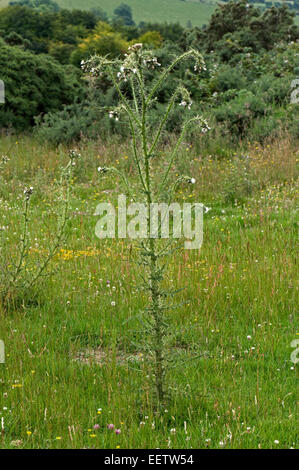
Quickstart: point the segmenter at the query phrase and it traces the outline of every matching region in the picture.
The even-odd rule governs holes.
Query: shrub
[[[264,115],[266,112],[266,103],[261,96],[257,97],[251,91],[241,90],[235,98],[229,102],[215,109],[215,117],[218,122],[224,122],[230,132],[238,136],[244,136],[246,132],[250,127],[254,118]]]
[[[23,130],[34,123],[34,116],[44,113],[61,109],[63,105],[73,102],[76,95],[80,95],[82,91],[82,86],[79,79],[77,71],[70,66],[64,67],[59,64],[53,59],[44,55],[37,56],[28,51],[25,51],[18,47],[12,47],[7,45],[2,41],[0,44],[0,61],[1,79],[5,84],[5,102],[0,109],[0,128],[12,126],[18,130]]]
[[[111,26],[103,22],[99,22],[94,31],[80,43],[77,50],[71,55],[71,62],[78,66],[82,59],[86,59],[95,54],[103,55],[103,56],[108,54],[112,57],[118,57],[127,50],[128,46],[127,42],[120,33],[114,32]]]

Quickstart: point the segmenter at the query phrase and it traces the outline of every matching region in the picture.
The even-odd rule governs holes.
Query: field
[[[177,202],[200,201],[211,209],[204,215],[204,242],[200,251],[180,251],[173,254],[168,268],[167,287],[186,288],[177,294],[175,302],[184,304],[170,311],[171,345],[174,361],[168,376],[172,399],[161,415],[152,410],[146,352],[141,348],[144,332],[137,316],[147,303],[144,294],[138,290],[138,266],[134,263],[135,249],[129,241],[99,241],[95,235],[95,207],[101,201],[115,201],[122,191],[121,180],[99,179],[97,167],[112,163],[135,180],[129,144],[112,139],[108,145],[101,141],[80,144],[82,162],[76,167],[72,190],[71,215],[67,240],[54,259],[54,273],[26,295],[15,308],[1,312],[0,335],[6,345],[6,364],[0,364],[0,414],[3,419],[2,448],[286,448],[298,446],[296,427],[296,381],[299,375],[291,359],[291,342],[299,336],[295,317],[298,304],[296,285],[296,243],[298,235],[296,216],[298,151],[285,134],[280,139],[263,147],[253,142],[240,144],[240,148],[219,152],[214,142],[204,151],[199,141],[182,143],[174,174],[189,173],[196,178],[195,186],[185,185],[175,194]],[[12,259],[17,256],[23,208],[23,187],[34,186],[30,219],[31,251],[26,263],[27,270],[34,270],[40,256],[47,252],[50,238],[55,230],[56,188],[59,166],[67,159],[67,148],[39,144],[32,138],[7,136],[0,139],[0,155],[8,154],[10,160],[5,168],[0,186],[1,234]],[[117,434],[106,427],[112,423],[122,432]],[[168,150],[167,145],[161,149],[162,161]],[[161,171],[157,161],[156,172]]]
[[[180,0],[129,0],[123,3],[125,3],[131,6],[134,20],[137,24],[141,21],[162,22],[180,22],[184,27],[189,20],[195,26],[200,26],[207,23],[211,15],[215,8],[216,2],[211,1],[201,2],[195,0],[184,2]],[[89,0],[83,3],[79,0],[57,0],[57,2],[62,8],[75,9],[83,9],[100,8],[107,13],[112,18],[114,9],[122,3],[121,0]],[[0,0],[0,8],[8,5],[9,0]]]
[[[134,20],[137,24],[141,21],[158,22],[165,22],[172,23],[179,22],[182,26],[186,26],[187,22],[191,21],[192,26],[200,26],[207,24],[216,5],[216,2],[206,0],[202,2],[194,0],[188,0],[183,2],[180,0],[127,0],[125,3],[131,6]],[[83,9],[100,8],[107,13],[112,18],[114,9],[122,2],[119,0],[89,0],[83,4],[80,0],[57,0],[57,2],[62,8],[75,9]],[[9,0],[0,0],[0,8],[8,5]],[[294,22],[299,25],[299,16],[297,15]],[[262,7],[262,5],[256,5]]]
[[[128,0],[127,4],[131,6],[134,20],[137,24],[141,21],[164,22],[178,22],[184,26],[189,20],[195,26],[200,26],[203,24],[207,24],[216,4],[213,2],[207,2],[201,3],[197,1],[193,1],[183,2],[179,0],[151,0],[150,2],[146,0]],[[107,12],[108,16],[113,16],[113,11],[121,2],[118,0],[100,0],[89,0],[88,4],[88,8],[100,7]],[[63,7],[70,8],[81,8],[83,3],[78,0],[59,0],[59,4]]]

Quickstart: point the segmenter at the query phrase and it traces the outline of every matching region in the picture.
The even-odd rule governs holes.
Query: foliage
[[[119,22],[127,26],[132,26],[135,24],[132,17],[132,10],[130,6],[126,4],[123,3],[114,9],[114,20],[117,24]]]
[[[101,117],[95,109],[90,106],[90,102],[86,104],[82,103],[76,103],[66,106],[60,112],[50,112],[43,116],[36,118],[36,125],[35,132],[41,139],[46,140],[56,145],[61,143],[70,144],[74,141],[78,141],[82,137],[96,138],[101,121]]]
[[[28,294],[33,286],[37,284],[40,279],[47,274],[48,267],[62,244],[65,240],[66,229],[69,217],[70,191],[74,166],[76,165],[76,160],[81,156],[75,151],[70,151],[70,158],[67,166],[61,169],[61,175],[59,185],[60,196],[58,202],[59,207],[57,229],[49,243],[48,251],[35,268],[30,270],[28,264],[28,258],[31,250],[30,227],[30,204],[32,195],[34,191],[33,187],[26,187],[23,192],[24,196],[24,207],[21,225],[21,237],[16,260],[6,259],[2,259],[6,254],[5,246],[0,246],[1,259],[0,282],[0,300],[2,307],[7,308],[9,307],[18,308],[18,301],[24,297],[24,293]],[[0,163],[0,169],[8,160],[8,156],[2,156]]]
[[[57,110],[61,108],[63,103],[72,103],[76,95],[81,95],[81,85],[76,72],[70,66],[66,69],[61,66],[55,61],[49,57],[44,55],[35,55],[18,47],[11,47],[0,41],[0,66],[2,78],[5,84],[5,102],[0,109],[0,127],[14,127],[17,129],[23,129],[33,124],[34,120],[34,116],[51,111]]]
[[[137,38],[137,41],[143,44],[147,47],[158,48],[162,45],[163,39],[161,35],[158,31],[147,31]]]
[[[204,112],[219,123],[222,131],[230,133],[232,140],[257,131],[256,139],[270,137],[272,130],[276,136],[280,126],[285,126],[285,110],[288,105],[291,81],[296,75],[298,45],[295,40],[298,36],[298,28],[294,26],[292,15],[288,9],[280,6],[263,12],[241,0],[236,2],[229,2],[217,8],[206,28],[191,27],[185,28],[178,24],[141,23],[137,26],[112,21],[110,25],[104,11],[60,10],[56,12],[39,13],[33,8],[13,5],[0,11],[0,31],[7,44],[37,53],[46,52],[63,65],[72,64],[79,68],[81,62],[94,54],[107,55],[112,58],[123,57],[129,46],[135,43],[142,43],[145,47],[153,49],[159,61],[163,65],[190,48],[206,51],[205,58],[207,68],[200,78],[188,67],[178,66],[159,90],[158,96],[149,113],[149,119],[154,123],[178,84],[182,79],[192,94],[193,106],[191,113]],[[67,107],[60,115],[61,105],[55,125],[55,110],[51,109],[51,117],[38,121],[40,134],[53,136],[54,128],[58,131],[57,141],[61,141],[63,134],[58,128],[64,129],[66,125],[66,115],[70,115],[69,131],[72,123],[75,131],[64,134],[67,142],[72,134],[76,140],[79,135],[94,135],[94,129],[101,128],[102,132],[123,132],[122,126],[114,127],[107,121],[106,107],[115,106],[116,98],[111,80],[96,80],[97,92],[93,98],[102,110],[94,115],[94,104],[91,99],[85,100],[81,123],[83,127],[81,134],[77,129],[78,120],[73,121],[81,97],[76,96],[60,102]],[[171,132],[176,131],[181,123],[180,113],[176,110],[171,115],[166,128]],[[251,103],[255,111],[244,108],[247,98],[251,93],[255,96],[254,101],[259,101],[260,105]],[[288,113],[290,128],[295,128],[293,113]],[[83,122],[91,122],[89,117],[94,116],[91,133]],[[261,133],[254,121],[262,118]],[[256,109],[265,105],[264,114]],[[269,118],[269,125],[265,124],[264,118]],[[152,81],[150,71],[147,80]],[[45,133],[40,129],[46,125]],[[119,12],[130,10],[120,8]],[[26,124],[31,125],[32,119]]]
[[[212,16],[208,27],[204,30],[204,34],[202,40],[209,51],[214,50],[222,56],[224,60],[230,60],[235,53],[252,51],[258,52],[262,49],[271,50],[274,44],[283,40],[294,41],[299,38],[299,27],[293,24],[294,13],[290,11],[288,7],[284,5],[267,9],[263,13],[257,8],[249,3],[245,0],[239,0],[236,2],[231,2],[218,6]]]
[[[78,49],[72,54],[71,59],[72,63],[78,65],[82,60],[86,59],[95,54],[106,55],[108,54],[112,57],[118,57],[127,50],[128,44],[119,32],[114,32],[111,26],[103,22],[99,22],[93,32],[78,45]]]
[[[60,8],[58,4],[55,1],[51,0],[16,0],[18,1],[13,1],[9,2],[9,5],[15,5],[26,6],[30,8],[36,9],[38,11],[42,13],[45,12],[58,12]]]

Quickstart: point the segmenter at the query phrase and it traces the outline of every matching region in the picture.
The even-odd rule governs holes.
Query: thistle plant
[[[49,247],[45,255],[34,268],[33,273],[29,274],[27,267],[30,253],[30,209],[31,201],[34,190],[33,186],[27,187],[23,190],[23,211],[21,227],[21,234],[16,263],[12,263],[9,269],[4,259],[4,249],[3,242],[1,247],[2,255],[2,267],[0,277],[0,299],[4,307],[7,307],[10,303],[14,303],[15,296],[30,290],[38,282],[40,278],[48,274],[48,267],[62,243],[65,237],[66,228],[69,217],[70,195],[73,169],[80,154],[72,149],[69,153],[69,161],[67,165],[61,169],[59,188],[60,194],[57,227],[56,231],[50,243]],[[0,161],[0,169],[8,160],[7,156]]]
[[[149,216],[152,203],[158,203],[162,199],[169,203],[178,185],[182,182],[194,183],[195,179],[189,176],[180,176],[175,182],[171,181],[171,171],[174,165],[177,152],[190,125],[200,126],[201,132],[206,132],[209,128],[207,123],[202,116],[194,116],[185,120],[180,133],[174,146],[161,173],[154,175],[153,161],[158,160],[159,148],[164,129],[173,109],[177,105],[187,109],[191,109],[192,103],[190,94],[183,84],[178,85],[166,105],[164,113],[154,127],[149,124],[149,113],[157,100],[158,93],[172,71],[178,64],[192,58],[194,62],[194,71],[199,73],[205,66],[202,56],[199,52],[193,49],[175,58],[169,66],[163,68],[151,51],[144,50],[143,45],[138,43],[130,47],[123,60],[119,59],[113,60],[108,57],[92,57],[87,62],[82,61],[81,65],[84,71],[89,74],[91,83],[104,76],[112,82],[118,94],[119,102],[117,108],[108,110],[110,119],[121,121],[125,115],[128,121],[132,140],[132,156],[138,175],[138,187],[133,189],[125,174],[115,168],[99,168],[100,174],[111,172],[118,174],[122,179],[131,198],[135,201],[138,195],[139,201],[147,206],[147,233],[150,234],[150,220]],[[145,239],[139,243],[140,263],[145,273],[141,273],[142,283],[141,287],[149,293],[149,305],[144,316],[146,344],[153,358],[154,386],[156,394],[156,401],[158,409],[164,404],[167,396],[166,378],[167,368],[167,353],[166,342],[169,330],[165,313],[168,307],[165,299],[167,294],[163,288],[163,281],[165,277],[165,256],[169,256],[171,248],[168,241],[161,246],[159,236]],[[152,75],[156,75],[156,79],[152,80]]]

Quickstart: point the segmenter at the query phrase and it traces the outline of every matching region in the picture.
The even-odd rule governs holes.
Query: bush
[[[251,91],[241,90],[235,98],[229,102],[215,109],[215,117],[218,122],[225,122],[226,125],[229,131],[234,134],[241,137],[245,135],[246,131],[250,128],[254,119],[267,113],[266,104],[262,96],[257,97]]]
[[[84,136],[88,136],[92,137],[92,134],[95,134],[95,124],[99,119],[94,110],[89,105],[81,103],[75,103],[71,105],[65,106],[64,109],[58,112],[51,112],[43,116],[40,116],[35,119],[36,125],[35,132],[37,136],[54,144],[57,145],[61,143],[68,144],[79,139]]]
[[[103,22],[99,22],[94,31],[79,44],[78,48],[73,53],[71,57],[71,62],[75,65],[79,65],[82,59],[88,59],[92,55],[96,54],[103,55],[108,55],[114,58],[119,56],[127,50],[128,46],[127,42],[120,33],[114,32],[110,25]]]
[[[0,43],[0,61],[1,79],[5,84],[5,102],[0,109],[0,127],[13,127],[19,130],[25,129],[34,123],[34,117],[40,114],[61,109],[64,104],[69,104],[73,102],[76,96],[82,95],[82,87],[77,71],[70,66],[64,67],[59,64],[53,59],[45,55],[35,55],[18,47],[13,47],[6,45],[2,40]]]
[[[289,103],[290,99],[291,79],[286,77],[280,78],[275,77],[273,74],[268,74],[263,76],[259,79],[254,82],[249,88],[255,95],[260,96],[262,95],[265,102],[272,105],[277,105],[281,106]]]
[[[233,68],[228,65],[223,65],[219,70],[213,82],[214,87],[217,92],[224,92],[229,90],[234,89],[240,90],[246,87],[246,78],[243,76],[242,71],[238,68]]]

